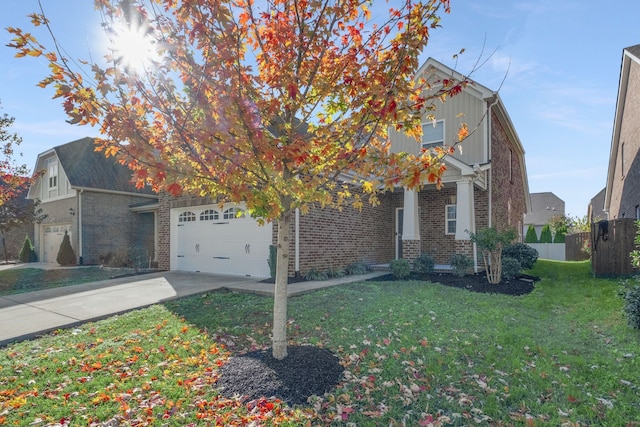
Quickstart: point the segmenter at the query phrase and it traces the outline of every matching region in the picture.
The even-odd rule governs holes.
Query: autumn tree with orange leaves
[[[15,118],[5,114],[0,115],[0,206],[18,195],[22,193],[24,186],[29,184],[27,177],[28,169],[25,164],[20,165],[16,161],[16,156],[15,149],[22,143],[22,139],[16,132],[11,132],[10,128],[15,123]]]
[[[426,47],[432,30],[439,26],[440,13],[449,13],[449,0],[402,1],[376,8],[372,15],[373,1],[335,0],[155,0],[135,1],[95,0],[96,6],[102,13],[104,28],[113,45],[104,65],[90,63],[90,69],[80,69],[60,53],[62,49],[47,50],[30,33],[9,27],[18,56],[45,56],[51,72],[39,85],[53,87],[72,123],[99,126],[102,137],[97,142],[98,149],[130,166],[138,186],[151,185],[156,191],[216,197],[227,202],[245,202],[252,215],[262,221],[274,221],[278,227],[278,254],[274,303],[273,356],[279,360],[287,356],[286,321],[288,263],[291,219],[296,208],[307,213],[311,205],[336,206],[348,203],[359,209],[365,203],[378,204],[376,193],[396,187],[412,188],[441,181],[443,150],[424,151],[419,155],[391,152],[388,131],[394,129],[420,140],[422,119],[442,100],[461,91],[466,81],[429,81],[428,75],[416,78],[419,56]],[[117,41],[125,33],[130,45],[138,34],[154,57],[133,59]],[[33,24],[51,26],[43,13],[31,15]],[[460,138],[468,131],[462,126]]]

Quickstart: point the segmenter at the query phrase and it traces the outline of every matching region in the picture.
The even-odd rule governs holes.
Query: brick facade
[[[84,191],[81,197],[82,203],[81,211],[83,223],[82,228],[83,264],[100,264],[106,256],[118,254],[126,255],[129,249],[142,250],[146,257],[154,258],[154,218],[152,213],[136,213],[131,211],[130,206],[150,199],[130,195],[90,192]]]
[[[635,218],[640,211],[640,65],[635,61],[630,61],[629,74],[624,101],[624,105],[619,107],[624,113],[620,119],[617,156],[615,160],[615,169],[610,172],[608,192],[610,192],[609,219],[630,218]],[[618,103],[624,100],[618,99]]]
[[[366,205],[359,211],[347,206],[340,210],[332,208],[312,208],[307,215],[300,215],[300,221],[299,244],[300,252],[299,256],[300,272],[305,273],[312,269],[325,270],[329,268],[344,269],[347,265],[358,262],[373,264],[388,262],[394,257],[394,233],[395,211],[389,201],[389,195],[381,195],[381,206],[375,206]],[[295,271],[295,240],[292,232],[291,257],[289,268],[290,274]]]
[[[522,232],[524,215],[527,211],[523,178],[524,167],[513,143],[509,140],[503,124],[492,109],[491,119],[492,123],[491,146],[492,157],[491,162],[492,166],[490,171],[491,177],[490,187],[491,191],[491,225],[499,231],[515,227],[521,237]]]
[[[143,249],[148,256],[154,257],[154,218],[152,213],[136,213],[131,211],[130,206],[150,199],[133,195],[95,192],[84,190],[80,196],[81,206],[78,206],[78,200],[75,196],[40,204],[42,211],[47,216],[42,224],[35,224],[34,246],[41,260],[41,241],[44,236],[44,227],[52,225],[70,225],[71,244],[79,261],[86,265],[101,264],[106,256],[118,254],[126,255],[131,247]],[[79,223],[82,219],[82,250],[79,250],[80,241],[79,236]],[[73,216],[69,210],[73,208]]]

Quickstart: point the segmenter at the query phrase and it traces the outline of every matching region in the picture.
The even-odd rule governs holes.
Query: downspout
[[[489,160],[492,161],[492,114],[491,116],[492,107],[498,103],[498,96],[497,92],[494,92],[493,97],[493,101],[489,104],[487,117],[488,121],[488,148]],[[490,168],[489,171],[488,190],[489,188],[488,213],[488,227],[492,227],[492,168]]]
[[[494,92],[491,100],[487,101],[488,107],[485,103],[485,108],[487,108],[487,136],[486,134],[488,145],[488,157],[487,161],[491,162],[492,156],[492,150],[491,152],[492,143],[491,139],[492,135],[492,128],[491,111],[493,106],[497,104],[498,100],[497,92]],[[488,227],[492,227],[492,168],[488,168],[488,172],[487,186],[488,192]],[[478,256],[477,245],[474,241],[473,245],[474,263],[474,269],[477,274],[478,271]],[[473,225],[475,233],[475,205],[474,208],[474,223]]]
[[[299,208],[295,208],[295,232],[294,230],[295,237],[295,254],[294,265],[295,275],[298,276],[300,269],[300,241],[299,243],[300,235],[300,212]]]
[[[83,238],[82,226],[83,222],[82,217],[82,202],[81,197],[84,190],[80,189],[78,193],[77,208],[78,233],[79,255],[79,264],[83,266],[83,241],[82,236]]]

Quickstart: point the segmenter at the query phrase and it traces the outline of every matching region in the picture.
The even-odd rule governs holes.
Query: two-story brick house
[[[623,49],[619,84],[610,152],[605,196],[604,209],[608,214],[608,219],[631,218],[640,219],[640,44]]]
[[[502,229],[512,227],[522,232],[524,214],[531,210],[523,147],[499,94],[473,81],[458,95],[449,99],[434,112],[435,120],[425,120],[423,146],[447,145],[454,141],[461,120],[478,129],[464,142],[463,149],[443,159],[447,166],[441,190],[427,184],[419,191],[405,191],[400,188],[380,196],[380,206],[365,206],[361,212],[351,209],[312,209],[307,215],[296,215],[292,230],[289,274],[305,273],[312,269],[342,268],[354,262],[373,264],[386,263],[395,258],[413,259],[420,253],[427,253],[434,257],[437,264],[448,264],[452,254],[461,253],[478,260],[479,256],[469,237],[469,232],[492,226]],[[158,248],[159,267],[166,269],[245,275],[268,276],[268,246],[275,242],[275,228],[270,223],[260,227],[254,219],[236,215],[244,207],[231,204],[218,205],[217,200],[185,197],[177,198],[162,194],[159,201],[158,220],[159,233]],[[422,67],[419,74],[427,73],[436,79],[461,78],[455,71],[430,58]],[[392,133],[392,150],[417,153],[421,146],[398,133]]]
[[[95,152],[93,138],[83,138],[53,148],[38,155],[35,167],[36,178],[29,189],[28,199],[40,199],[42,212],[47,217],[41,224],[35,224],[34,245],[40,261],[55,263],[65,231],[69,234],[72,246],[80,264],[98,264],[109,255],[126,255],[130,248],[138,248],[153,260],[157,256],[155,211],[157,207],[157,196],[148,189],[137,190],[131,183],[131,171],[111,158],[106,158],[103,153]]]

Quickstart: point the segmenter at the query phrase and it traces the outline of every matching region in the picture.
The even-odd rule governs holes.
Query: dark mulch
[[[274,359],[270,350],[251,352],[233,357],[220,368],[218,382],[222,395],[228,397],[240,396],[243,401],[248,401],[258,399],[262,397],[276,397],[289,404],[305,404],[311,395],[321,396],[337,385],[344,370],[337,357],[327,350],[312,346],[288,346],[288,356],[282,360]]]
[[[487,280],[485,273],[464,275],[462,278],[449,273],[442,273],[420,274],[414,273],[406,280],[415,280],[426,281],[468,290],[473,292],[502,294],[516,296],[525,295],[533,291],[535,282],[540,279],[534,276],[522,275],[516,278],[508,280],[503,280],[498,284],[490,284]],[[386,275],[370,279],[372,281],[392,281],[396,280],[392,274]]]

